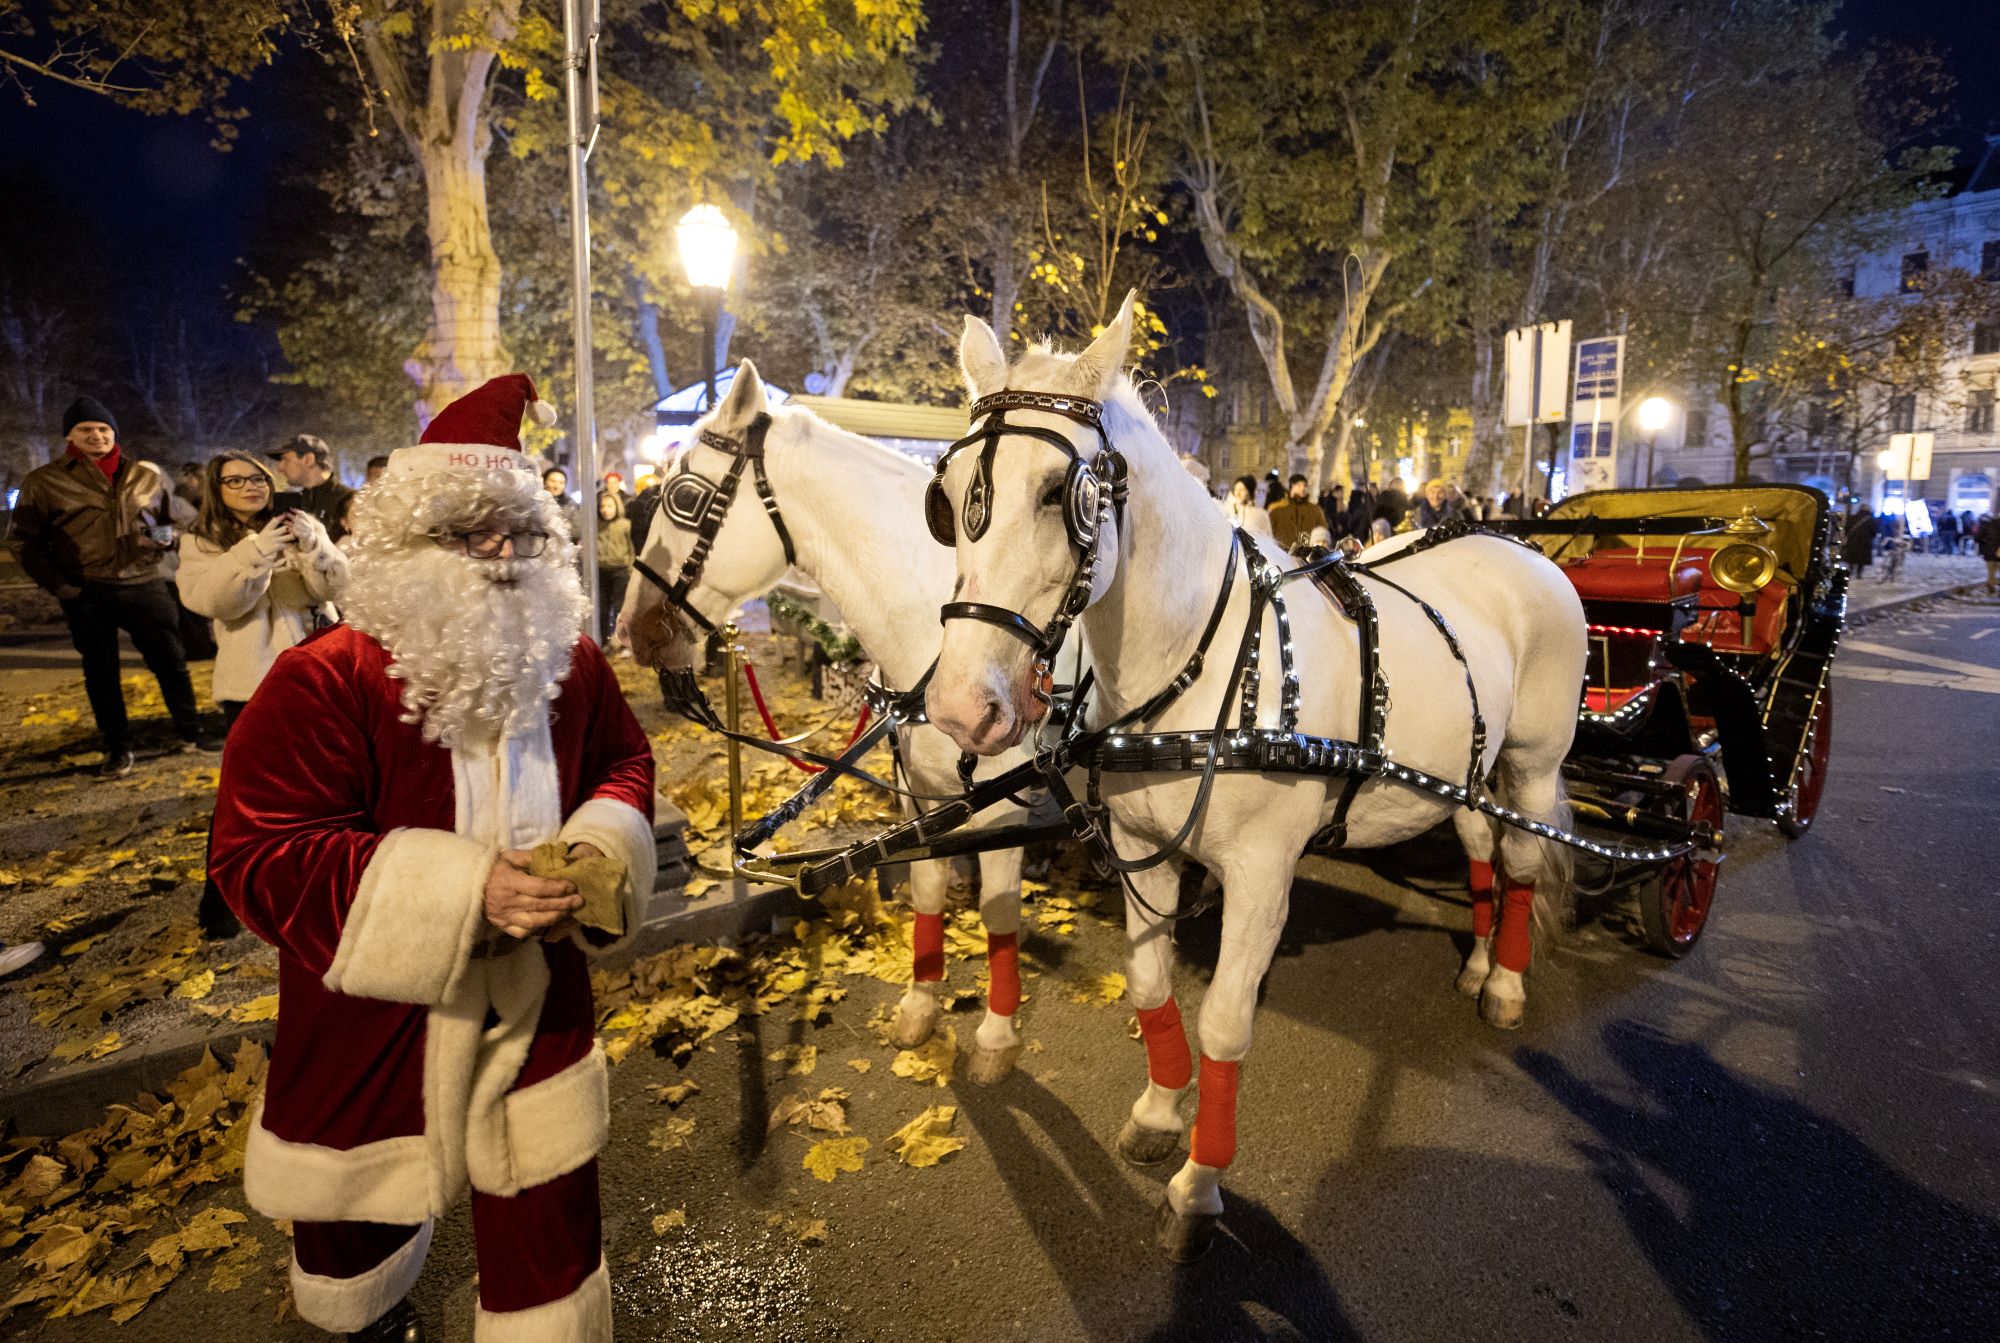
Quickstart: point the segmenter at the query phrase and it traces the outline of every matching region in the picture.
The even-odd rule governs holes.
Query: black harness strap
[[[684,456],[677,476],[662,489],[662,510],[675,525],[696,531],[697,540],[672,583],[664,579],[641,558],[635,559],[634,568],[663,592],[665,599],[706,633],[716,633],[716,625],[693,607],[688,595],[701,578],[706,562],[738,490],[746,465],[751,466],[756,489],[777,533],[788,565],[796,563],[796,551],[766,471],[764,446],[772,417],[762,412],[751,421],[741,442],[710,430],[701,430],[698,442],[730,456],[730,466],[719,484],[709,484],[690,468]],[[700,506],[692,516],[667,506],[676,482],[689,477],[707,487]]]

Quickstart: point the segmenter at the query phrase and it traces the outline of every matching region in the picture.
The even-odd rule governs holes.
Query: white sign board
[[[1571,493],[1617,487],[1618,483],[1618,425],[1621,413],[1623,336],[1614,336],[1576,342],[1575,397],[1572,409],[1567,484]]]
[[[1510,330],[1505,339],[1504,424],[1509,427],[1561,422],[1564,418],[1572,323],[1566,320]]]
[[[1925,432],[1891,434],[1889,450],[1879,460],[1886,478],[1905,481],[1921,481],[1930,479],[1934,444],[1934,432]]]

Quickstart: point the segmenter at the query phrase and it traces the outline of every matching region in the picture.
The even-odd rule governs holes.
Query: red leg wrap
[[[1019,966],[1017,933],[996,933],[988,931],[987,948],[989,979],[988,1004],[991,1011],[1003,1016],[1014,1016],[1021,1000],[1021,984]]]
[[[914,917],[913,939],[914,959],[914,979],[918,982],[935,982],[943,979],[943,913],[927,914],[918,911]]]
[[[1201,1060],[1201,1081],[1196,1122],[1191,1135],[1191,1157],[1198,1164],[1218,1168],[1227,1167],[1233,1160],[1236,1144],[1236,1113],[1239,1063],[1216,1061],[1204,1054]]]
[[[1495,880],[1493,864],[1471,859],[1469,883],[1472,903],[1473,931],[1475,938],[1484,939],[1491,936],[1493,927],[1494,903],[1493,895]]]
[[[1510,882],[1506,883],[1499,932],[1494,949],[1495,959],[1502,968],[1520,973],[1528,968],[1530,957],[1530,932],[1533,885]]]
[[[1160,1007],[1136,1011],[1147,1051],[1149,1079],[1157,1085],[1176,1090],[1183,1088],[1191,1081],[1192,1065],[1190,1052],[1176,1000],[1171,995]]]

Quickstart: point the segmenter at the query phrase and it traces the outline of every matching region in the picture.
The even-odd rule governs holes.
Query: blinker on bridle
[[[973,432],[951,444],[939,458],[925,497],[926,522],[934,539],[946,546],[956,545],[960,520],[943,482],[950,462],[961,451],[978,447],[977,467],[961,513],[966,538],[977,541],[991,524],[993,490],[992,467],[999,440],[1008,435],[1032,437],[1060,449],[1070,461],[1062,492],[1066,536],[1079,561],[1066,594],[1046,627],[1038,627],[1019,612],[981,602],[950,602],[941,607],[941,622],[967,618],[993,624],[1028,642],[1044,665],[1052,658],[1071,624],[1089,602],[1105,505],[1122,517],[1128,475],[1125,460],[1112,446],[1103,425],[1101,403],[1089,398],[1029,391],[1001,391],[975,400],[970,410]],[[1087,460],[1066,435],[1048,427],[1007,422],[1008,410],[1031,410],[1055,414],[1083,425],[1097,433],[1100,451]]]
[[[796,564],[795,546],[783,519],[766,470],[764,444],[772,417],[762,412],[749,424],[742,442],[705,428],[698,434],[698,442],[730,456],[730,465],[720,482],[712,482],[691,469],[686,453],[676,474],[663,486],[660,510],[675,526],[697,534],[697,541],[671,584],[641,559],[635,560],[634,568],[663,592],[666,601],[707,633],[715,633],[717,626],[693,607],[687,596],[701,577],[707,559],[732,504],[746,466],[751,466],[756,490],[780,540],[787,564]]]

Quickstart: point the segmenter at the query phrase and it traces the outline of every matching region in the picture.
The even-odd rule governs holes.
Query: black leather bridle
[[[635,559],[634,568],[663,592],[666,601],[707,633],[715,633],[717,626],[694,608],[687,596],[701,577],[707,559],[730,508],[747,464],[751,467],[756,490],[780,540],[787,564],[796,564],[795,548],[766,471],[764,445],[772,417],[762,412],[750,423],[741,442],[706,428],[698,434],[698,443],[731,456],[731,464],[719,484],[693,471],[684,452],[679,470],[663,485],[660,512],[676,526],[698,536],[675,581],[669,583],[641,559]]]
[[[1112,446],[1104,427],[1100,402],[1084,397],[1028,391],[1001,391],[975,400],[969,416],[976,427],[941,454],[926,494],[926,519],[933,537],[946,546],[955,544],[958,520],[943,482],[952,457],[969,448],[979,447],[978,468],[962,509],[965,534],[975,540],[984,534],[991,518],[993,460],[1000,438],[1009,435],[1032,437],[1057,447],[1070,461],[1063,494],[1066,533],[1078,565],[1055,614],[1040,628],[1018,611],[982,602],[950,602],[941,607],[941,622],[965,618],[996,625],[1031,645],[1041,671],[1047,670],[1073,622],[1090,602],[1104,521],[1114,512],[1122,523],[1128,476],[1126,461]],[[1087,459],[1065,435],[1051,428],[1007,422],[1008,410],[1033,410],[1059,415],[1092,429],[1099,439],[1099,452]]]

